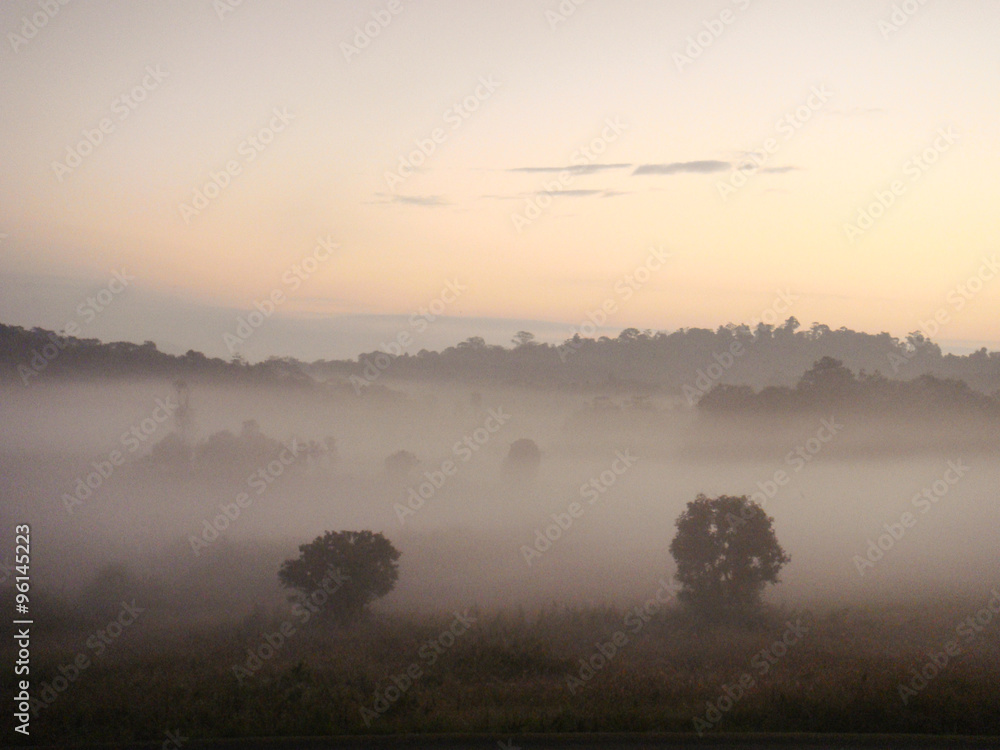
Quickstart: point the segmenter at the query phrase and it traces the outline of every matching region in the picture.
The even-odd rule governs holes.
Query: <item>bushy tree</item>
[[[406,450],[398,450],[384,459],[384,468],[387,475],[394,479],[404,479],[421,463],[414,453]]]
[[[305,598],[320,590],[324,590],[329,598],[323,604],[321,610],[326,617],[339,622],[347,622],[358,618],[369,603],[389,593],[393,588],[398,577],[398,561],[400,554],[383,534],[366,531],[328,531],[310,543],[299,546],[300,555],[283,563],[279,571],[279,580],[285,587],[297,589]]]
[[[509,475],[532,477],[537,473],[541,459],[541,451],[533,439],[521,438],[511,444],[502,466],[503,471]]]
[[[779,571],[790,559],[777,541],[772,525],[773,519],[765,514],[761,506],[744,496],[722,496],[712,499],[700,493],[676,520],[677,533],[669,548],[677,564],[676,580],[682,585],[678,598],[706,617],[748,612],[759,606],[765,584],[778,582]]]

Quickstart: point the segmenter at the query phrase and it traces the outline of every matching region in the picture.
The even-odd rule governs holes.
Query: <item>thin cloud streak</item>
[[[631,175],[669,175],[686,173],[701,174],[709,174],[728,170],[733,166],[730,162],[711,160],[699,160],[701,161],[676,162],[665,164],[648,164],[637,166]]]

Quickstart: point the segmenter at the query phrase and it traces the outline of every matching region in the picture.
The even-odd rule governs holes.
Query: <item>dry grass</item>
[[[706,702],[718,702],[724,684],[734,685],[748,671],[757,683],[721,719],[712,731],[855,732],[998,734],[1000,724],[1000,623],[993,623],[905,706],[897,685],[953,635],[956,622],[982,605],[972,604],[927,610],[838,611],[810,619],[809,632],[763,676],[754,665],[753,656],[781,636],[792,613],[772,612],[753,625],[705,625],[676,610],[661,613],[630,638],[628,643],[574,695],[567,687],[567,678],[623,625],[624,612],[608,609],[549,609],[530,616],[515,612],[479,613],[477,622],[431,663],[420,651],[452,623],[452,615],[430,618],[375,617],[346,630],[332,630],[315,621],[296,627],[296,632],[258,672],[240,683],[232,671],[263,638],[293,616],[288,611],[259,612],[238,624],[182,627],[153,615],[134,626],[33,721],[32,739],[49,742],[155,740],[174,727],[191,737],[418,732],[471,732],[490,733],[606,731],[694,731],[693,717],[706,715]],[[76,623],[65,631],[51,631],[33,646],[35,681],[48,681],[84,647],[87,632]],[[361,712],[414,663],[422,674],[399,699],[367,727]]]

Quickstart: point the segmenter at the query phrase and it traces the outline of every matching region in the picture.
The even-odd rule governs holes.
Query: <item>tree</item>
[[[676,520],[677,533],[669,548],[677,564],[676,578],[681,585],[679,598],[701,614],[712,617],[748,612],[759,606],[764,585],[777,582],[779,570],[791,559],[778,543],[772,525],[773,519],[765,514],[761,506],[744,496],[720,496],[714,500],[700,493]]]
[[[303,599],[311,597],[314,603],[323,598],[317,591],[325,591],[329,598],[320,606],[322,614],[333,621],[345,623],[359,618],[370,602],[387,594],[392,590],[398,577],[398,561],[400,554],[383,534],[366,531],[327,531],[312,542],[299,546],[300,556],[283,562],[279,572],[279,580],[285,587],[297,589]]]
[[[482,350],[486,348],[486,343],[484,338],[479,336],[475,336],[469,338],[464,341],[460,342],[455,346],[459,349],[465,349]]]
[[[536,474],[541,460],[541,452],[534,440],[522,438],[511,443],[501,469],[508,475],[523,476],[529,478]]]
[[[813,367],[802,375],[797,386],[798,390],[809,391],[828,396],[842,396],[848,393],[856,384],[856,380],[852,371],[839,360],[829,356],[824,356],[814,363]]]
[[[535,335],[530,332],[521,330],[512,338],[512,342],[517,348],[529,346],[535,343]]]
[[[384,468],[387,475],[396,480],[404,480],[421,463],[414,453],[406,450],[398,450],[384,459]]]

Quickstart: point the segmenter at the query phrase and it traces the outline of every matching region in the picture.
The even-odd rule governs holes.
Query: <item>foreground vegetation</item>
[[[343,629],[283,605],[228,624],[182,626],[162,613],[142,612],[98,653],[100,620],[47,630],[33,645],[35,684],[50,683],[83,652],[91,663],[32,720],[32,740],[54,743],[161,739],[169,729],[191,738],[421,732],[492,733],[614,731],[724,732],[763,731],[995,734],[1000,732],[1000,621],[979,629],[971,640],[961,637],[962,651],[904,703],[899,689],[955,636],[958,623],[984,606],[984,602],[958,602],[929,614],[924,607],[818,612],[769,611],[751,622],[707,625],[670,604],[629,611],[606,608],[550,608],[537,613],[468,611],[421,619],[378,614]]]

